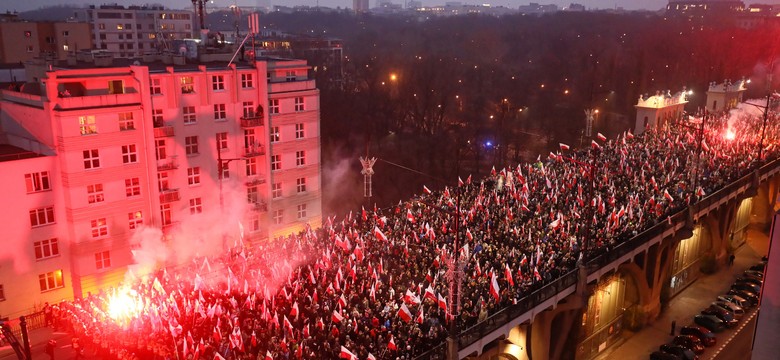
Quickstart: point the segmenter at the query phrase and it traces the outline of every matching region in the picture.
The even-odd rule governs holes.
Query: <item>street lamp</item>
[[[224,169],[227,168],[230,162],[238,160],[246,160],[246,157],[223,159],[221,156],[221,149],[220,145],[221,139],[219,133],[216,136],[216,151],[217,155],[218,175],[219,197],[220,208],[220,212],[224,214],[224,200],[223,187]],[[226,234],[223,234],[222,244],[223,250],[227,250],[227,239]]]

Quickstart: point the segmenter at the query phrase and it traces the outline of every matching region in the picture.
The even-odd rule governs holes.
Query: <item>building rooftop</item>
[[[40,157],[44,155],[25,150],[12,145],[4,144],[0,144],[0,162],[11,161],[32,158]]]

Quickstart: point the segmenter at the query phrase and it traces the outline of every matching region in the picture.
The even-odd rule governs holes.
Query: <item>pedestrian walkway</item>
[[[45,327],[29,331],[29,340],[31,348],[32,359],[39,360],[37,359],[46,360],[50,358],[44,352],[44,347],[47,342],[52,339],[57,340],[57,345],[55,351],[55,359],[70,359],[74,356],[71,344],[72,337],[69,333],[61,331],[55,332],[49,327]],[[11,346],[6,344],[0,348],[0,360],[16,360],[17,357]],[[18,339],[21,344],[23,339]]]
[[[725,294],[736,277],[751,266],[761,261],[762,256],[767,255],[768,245],[768,236],[760,231],[749,229],[746,243],[736,251],[736,256],[733,266],[729,267],[723,265],[718,272],[710,275],[703,274],[689,286],[673,298],[669,302],[655,321],[636,332],[627,329],[623,331],[623,340],[594,358],[596,360],[620,359],[631,360],[637,359],[647,360],[652,352],[658,350],[660,345],[670,342],[672,338],[670,334],[672,321],[676,322],[677,334],[682,326],[693,324],[693,316],[697,314],[712,303],[718,295]],[[703,355],[703,359],[708,357],[708,353],[713,351],[708,348]],[[718,340],[722,341],[722,336],[718,336]]]

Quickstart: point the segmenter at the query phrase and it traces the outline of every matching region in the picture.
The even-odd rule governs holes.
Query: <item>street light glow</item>
[[[390,76],[390,80],[392,81],[396,81],[397,79],[397,75],[395,73],[391,73]]]

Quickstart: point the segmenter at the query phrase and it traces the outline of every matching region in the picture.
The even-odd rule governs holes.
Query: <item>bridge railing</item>
[[[577,283],[578,270],[574,269],[568,272],[552,282],[522,298],[518,302],[497,312],[484,321],[477,324],[460,332],[459,337],[459,349],[469,346],[490,333],[503,326],[511,320],[521,316],[535,307],[567,288]],[[653,226],[608,250],[590,259],[586,265],[589,274],[594,272],[612,262],[633,251],[654,238],[663,234],[671,226],[669,220],[665,218]],[[747,174],[706,196],[694,205],[699,209],[707,207],[719,201],[723,197],[745,185],[749,185],[753,182],[754,173],[750,170]],[[442,359],[446,358],[447,344],[443,343],[431,349],[416,357],[416,359]],[[780,159],[775,159],[757,169],[760,177],[780,166]],[[672,225],[687,221],[687,207],[670,215]]]

